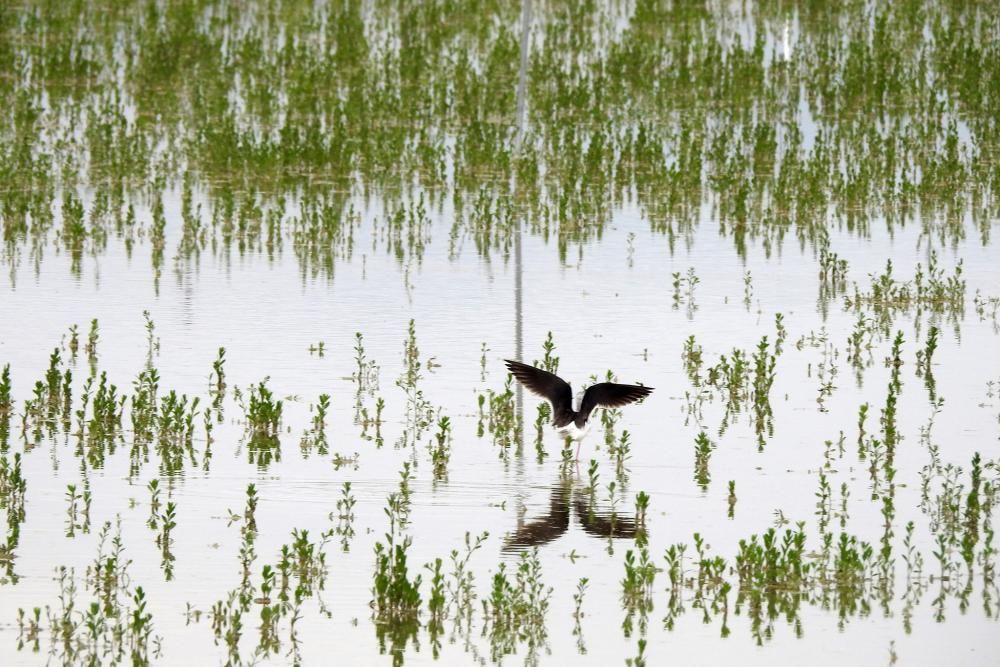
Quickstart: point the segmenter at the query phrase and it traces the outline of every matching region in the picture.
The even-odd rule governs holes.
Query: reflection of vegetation
[[[961,212],[968,209],[985,243],[996,182],[996,14],[946,3],[885,5],[869,15],[847,5],[824,9],[798,8],[790,34],[788,6],[761,3],[737,14],[724,4],[663,6],[644,2],[626,17],[619,7],[548,8],[536,16],[527,76],[528,121],[523,143],[515,127],[517,3],[482,7],[463,1],[420,5],[271,10],[261,2],[221,8],[209,0],[187,0],[148,10],[143,5],[104,13],[79,5],[10,8],[0,23],[1,98],[9,111],[0,127],[4,258],[10,265],[25,246],[38,254],[53,237],[66,251],[74,275],[84,271],[83,256],[105,252],[111,243],[147,243],[157,278],[174,242],[181,263],[204,252],[277,255],[290,247],[306,276],[333,277],[338,260],[350,258],[364,229],[405,267],[418,263],[430,239],[428,227],[443,201],[455,204],[449,255],[467,238],[479,253],[509,256],[515,228],[555,240],[560,254],[602,233],[616,203],[634,197],[653,231],[689,244],[707,206],[741,254],[755,238],[768,253],[788,235],[826,251],[831,223],[863,236],[880,217],[892,228],[915,219],[940,240],[964,238]],[[846,266],[833,252],[821,257],[822,294],[837,295]],[[363,218],[363,201],[347,193],[358,182],[387,201],[377,220]],[[181,200],[180,220],[167,212],[170,199]]]

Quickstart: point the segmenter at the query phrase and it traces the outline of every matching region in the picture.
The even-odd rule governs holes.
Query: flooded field
[[[0,16],[0,664],[774,665],[781,664],[994,665],[1000,654],[997,526],[1000,507],[1000,214],[1000,6],[993,2],[473,2],[151,2],[5,3]],[[579,451],[550,428],[551,409],[507,373],[505,358],[554,371],[578,389],[603,380],[656,388],[640,403],[597,412]]]

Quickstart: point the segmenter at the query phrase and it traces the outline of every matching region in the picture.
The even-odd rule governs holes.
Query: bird
[[[551,372],[505,358],[505,365],[513,376],[531,392],[547,400],[552,406],[552,425],[559,434],[577,442],[577,460],[579,460],[580,443],[591,427],[590,417],[595,408],[617,408],[642,399],[651,394],[654,388],[640,385],[631,385],[607,382],[598,383],[588,387],[574,398],[570,384]]]

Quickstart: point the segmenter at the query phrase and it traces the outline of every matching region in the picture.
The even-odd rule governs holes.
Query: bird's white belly
[[[590,431],[591,425],[589,419],[582,429],[576,426],[575,422],[572,422],[562,427],[556,429],[559,434],[564,437],[568,437],[573,440],[578,441],[582,439]]]

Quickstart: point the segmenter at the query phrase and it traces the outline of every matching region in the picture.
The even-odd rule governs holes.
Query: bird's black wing
[[[548,400],[552,406],[554,416],[572,408],[572,393],[570,385],[554,374],[541,369],[511,360],[505,360],[506,366],[516,379],[532,392]]]
[[[644,398],[652,392],[654,388],[636,385],[629,385],[605,382],[589,386],[584,393],[579,411],[580,416],[585,419],[589,417],[590,413],[597,407],[610,408],[620,407]]]

